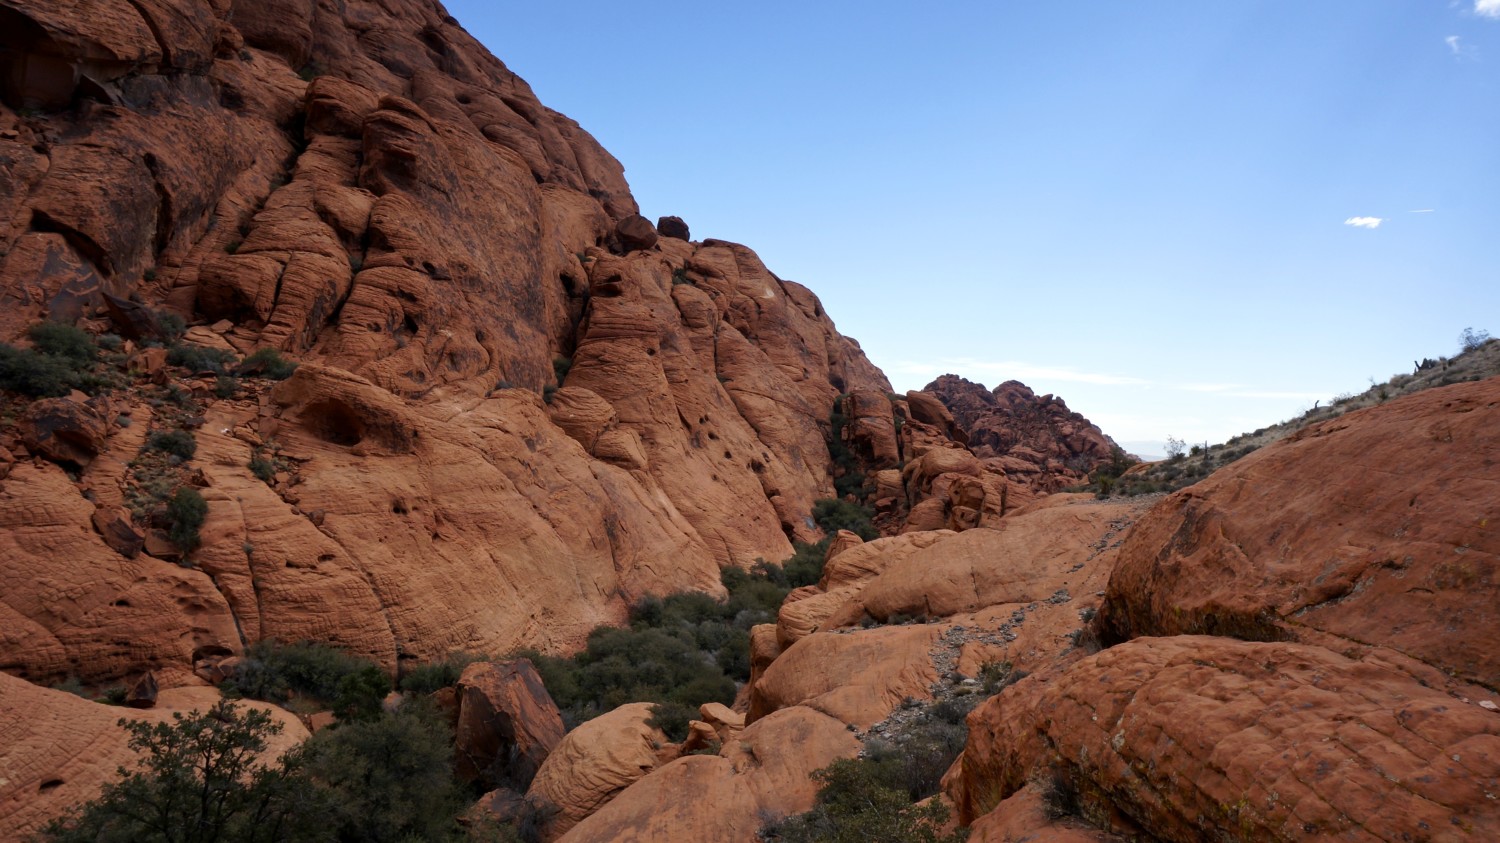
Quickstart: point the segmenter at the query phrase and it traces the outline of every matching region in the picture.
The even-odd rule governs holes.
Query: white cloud
[[[1409,211],[1409,213],[1417,214],[1421,214],[1434,213],[1435,209],[1427,208],[1429,209],[1417,209]]]
[[[1456,59],[1465,60],[1477,59],[1478,48],[1474,46],[1463,43],[1461,37],[1457,35],[1451,35],[1444,38],[1444,42]],[[1494,0],[1495,4],[1500,5],[1500,0]]]
[[[1500,20],[1500,0],[1475,0],[1474,10],[1476,14],[1485,17]]]
[[[1357,216],[1347,219],[1343,224],[1354,227],[1370,229],[1377,229],[1385,220],[1381,217]],[[1495,1],[1500,3],[1500,0]]]

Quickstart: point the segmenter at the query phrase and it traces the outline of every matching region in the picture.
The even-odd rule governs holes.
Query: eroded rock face
[[[1314,426],[1262,450],[1165,499],[1125,542],[1101,618],[1107,637],[1206,633],[1261,640],[1299,640],[1341,651],[1377,646],[1463,680],[1491,685],[1500,674],[1500,627],[1494,623],[1493,607],[1500,598],[1500,536],[1494,528],[1496,491],[1500,489],[1500,442],[1493,433],[1500,418],[1500,378],[1429,390]]]
[[[16,61],[60,64],[67,110],[8,87],[0,114],[0,188],[0,339],[11,340],[37,319],[92,317],[139,341],[160,336],[165,312],[202,322],[189,336],[242,354],[270,345],[305,363],[295,380],[253,400],[216,400],[202,382],[190,386],[208,405],[198,436],[201,490],[210,507],[201,548],[183,563],[206,571],[220,596],[195,601],[197,626],[243,628],[246,639],[326,640],[395,667],[397,651],[422,660],[456,649],[568,651],[644,593],[693,588],[718,593],[718,567],[790,556],[791,540],[817,537],[807,518],[813,499],[829,495],[827,408],[843,389],[887,387],[855,343],[840,336],[810,291],[776,277],[744,246],[657,236],[638,212],[617,162],[571,121],[539,104],[528,88],[428,0],[332,7],[296,0],[242,9],[196,0],[136,4],[103,0],[86,16],[52,4],[17,0],[1,10],[9,32],[29,34]],[[75,468],[108,450],[110,470],[94,471],[71,492],[97,504],[89,518],[114,552],[177,555],[168,542],[118,514],[132,452],[87,408],[65,399],[68,419],[38,403],[28,448]],[[38,677],[68,662],[89,675],[158,669],[169,686],[172,673],[154,644],[100,663],[84,655],[83,617],[56,613],[42,623],[64,642],[65,659],[26,646],[7,653],[7,664]],[[57,508],[70,493],[22,472],[4,490],[19,506]],[[250,458],[273,451],[292,468],[267,484],[245,471]],[[236,651],[239,646],[213,637],[183,649],[182,666]],[[168,612],[154,637],[177,642],[206,637]],[[143,370],[167,384],[161,354],[136,353]],[[620,233],[638,238],[620,256]]]
[[[1128,834],[1186,843],[1219,833],[1247,839],[1307,840],[1488,839],[1500,832],[1500,816],[1491,797],[1500,787],[1500,715],[1423,686],[1401,671],[1349,659],[1319,647],[1285,643],[1257,643],[1198,636],[1138,639],[1100,653],[1046,679],[1028,678],[1006,690],[970,717],[958,802],[965,823],[984,815],[1044,769],[1077,792],[1079,809],[1092,821]]]

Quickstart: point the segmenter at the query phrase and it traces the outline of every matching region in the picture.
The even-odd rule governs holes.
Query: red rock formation
[[[1036,776],[1053,777],[1075,792],[1084,817],[1130,836],[1189,843],[1221,835],[1254,840],[1493,839],[1500,831],[1500,816],[1490,795],[1500,790],[1500,716],[1421,685],[1404,673],[1307,645],[1251,643],[1221,638],[1183,636],[1124,643],[1048,678],[1030,677],[1006,690],[970,717],[970,738],[963,757],[958,803],[965,823],[981,817]]]
[[[1500,378],[1432,389],[1309,427],[1166,498],[1125,542],[1101,618],[1108,638],[1205,632],[1256,640],[1299,640],[1342,652],[1376,647],[1409,662],[1413,672],[1435,671],[1492,687],[1500,673],[1500,633],[1492,609],[1500,600],[1500,535],[1494,530],[1496,490],[1500,490],[1500,441],[1493,435],[1500,417]]]
[[[466,666],[455,688],[458,707],[455,746],[458,777],[468,781],[483,780],[511,782],[521,789],[527,787],[554,747],[562,740],[565,730],[560,714],[531,662],[526,658],[504,663],[480,662]]]
[[[771,715],[747,727],[737,740],[725,744],[717,755],[690,755],[650,772],[558,839],[567,842],[693,840],[753,843],[765,822],[811,809],[817,788],[809,774],[840,758],[851,757],[857,752],[859,743],[841,722],[800,705]]]
[[[1096,626],[1107,643],[1131,638],[1092,658],[1047,670],[1008,689],[970,718],[971,740],[946,785],[967,822],[977,819],[1026,786],[1052,783],[1077,797],[1087,820],[1130,837],[1190,842],[1209,836],[1289,840],[1490,839],[1500,830],[1500,720],[1495,713],[1494,543],[1489,537],[1488,488],[1497,484],[1494,427],[1500,407],[1500,378],[1425,391],[1303,430],[1161,501],[1123,543]]]
[[[634,703],[620,707],[580,725],[564,737],[540,768],[526,795],[534,804],[551,807],[546,813],[541,836],[549,841],[561,836],[583,819],[597,811],[622,791],[671,758],[663,757],[668,736],[648,723],[653,716],[651,703]]]
[[[118,513],[141,438],[158,424],[140,394],[144,379],[111,400],[134,412],[134,427],[120,431],[76,402],[29,407],[22,460],[36,453],[87,470],[72,488],[41,467],[8,472],[1,494],[24,529],[50,526],[45,563],[28,548],[5,558],[6,669],[54,680],[70,669],[100,681],[154,668],[166,686],[262,637],[327,640],[395,667],[397,652],[422,660],[454,650],[570,649],[644,593],[693,588],[718,592],[718,567],[790,556],[790,540],[816,537],[807,519],[813,499],[829,495],[828,409],[842,390],[889,388],[855,343],[839,335],[809,290],[771,274],[748,248],[720,241],[690,242],[679,220],[663,238],[638,213],[619,164],[573,122],[549,109],[430,0],[330,5],[301,0],[237,7],[200,0],[99,0],[88,11],[33,0],[0,5],[0,29],[25,36],[4,54],[0,142],[0,326],[0,341],[15,338],[38,319],[93,319],[139,341],[161,336],[168,312],[198,323],[188,340],[244,353],[270,345],[305,363],[293,381],[237,399],[215,399],[212,381],[174,381],[157,351],[134,358],[158,383],[185,387],[204,403],[194,478],[210,509],[201,547],[174,576],[193,584],[175,598],[129,595],[153,582],[114,554],[178,555],[161,537]],[[144,605],[155,622],[131,624],[130,647],[100,651],[98,630]],[[73,611],[41,592],[76,580],[94,611]],[[265,483],[245,470],[252,456],[273,453],[289,468]],[[538,395],[558,384],[553,407]]]
[[[1039,396],[1019,381],[1006,381],[988,392],[984,386],[953,375],[944,375],[928,385],[923,391],[935,397],[951,411],[955,425],[965,432],[967,444],[981,459],[997,459],[1001,467],[1033,487],[1049,491],[1082,481],[1096,467],[1109,461],[1115,444],[1083,416],[1070,410],[1061,398],[1051,395]]]

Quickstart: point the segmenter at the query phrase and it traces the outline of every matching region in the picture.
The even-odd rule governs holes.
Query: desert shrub
[[[949,820],[951,811],[937,800],[918,809],[900,783],[900,772],[894,759],[842,759],[812,774],[820,785],[816,806],[812,811],[789,818],[763,830],[762,838],[787,843],[957,843],[967,838],[966,830],[943,835],[938,830]]]
[[[232,376],[221,375],[216,378],[214,392],[217,398],[228,399],[233,397],[239,392],[240,386],[239,379]]]
[[[185,319],[174,313],[163,311],[156,311],[153,313],[156,333],[163,343],[170,345],[174,344],[184,335],[186,328]]]
[[[234,676],[224,682],[220,689],[229,694],[283,704],[294,696],[306,698],[330,707],[342,720],[373,717],[379,714],[383,697],[390,691],[390,682],[385,673],[373,662],[344,652],[328,645],[305,641],[287,645],[268,639],[253,644],[238,665]]]
[[[782,574],[775,566],[762,565],[749,572],[728,569],[721,575],[730,595],[723,603],[697,591],[645,597],[632,606],[629,629],[600,626],[590,634],[585,649],[568,660],[525,650],[517,654],[531,659],[570,726],[631,701],[683,706],[691,711],[704,702],[733,702],[737,681],[747,681],[750,671],[748,630],[751,626],[772,621],[787,590],[774,579]]]
[[[120,779],[105,786],[100,796],[46,825],[39,838],[60,843],[126,843],[256,843],[278,841],[331,841],[335,838],[320,817],[327,805],[303,769],[303,752],[294,749],[275,764],[260,765],[259,755],[282,727],[261,711],[241,709],[222,701],[207,712],[173,713],[171,722],[148,723],[121,719],[120,724],[130,733],[129,746],[142,755],[133,772],[120,768]]]
[[[467,796],[452,776],[453,736],[438,709],[425,699],[407,699],[398,710],[317,732],[305,745],[307,773],[327,795],[328,819],[339,841],[369,841],[377,843],[414,840],[435,841],[455,839],[459,829],[455,818],[467,804]]]
[[[651,709],[652,713],[646,724],[663,731],[671,741],[680,742],[687,738],[689,730],[689,722],[698,718],[698,709],[676,702],[654,704]]]
[[[186,555],[197,548],[200,542],[199,531],[207,515],[207,504],[199,492],[191,486],[180,486],[167,503],[167,515],[170,525],[168,529],[168,538]]]
[[[440,712],[425,700],[408,700],[398,711],[322,730],[275,762],[263,755],[269,738],[282,730],[266,713],[222,702],[206,713],[174,714],[172,723],[120,722],[132,733],[130,746],[144,755],[133,773],[121,769],[121,780],[106,786],[101,796],[47,825],[39,839],[67,843],[211,843],[281,843],[353,843],[357,841],[435,841],[536,839],[515,836],[518,828],[495,828],[496,838],[466,836],[455,819],[470,799],[452,775],[452,734]]]
[[[185,368],[195,373],[208,372],[223,375],[236,363],[236,357],[232,352],[222,349],[188,345],[175,345],[168,352],[167,363]]]
[[[785,561],[782,566],[789,585],[794,588],[815,584],[821,580],[825,558],[831,538],[826,538],[816,543],[794,542],[794,554]]]
[[[420,665],[405,672],[399,683],[400,690],[407,693],[425,695],[456,684],[467,666],[485,659],[482,655],[464,652],[453,652],[441,660]]]
[[[274,478],[276,474],[276,467],[274,462],[261,456],[255,456],[248,462],[248,467],[254,476],[264,482],[270,483]]]
[[[284,358],[276,348],[266,347],[257,350],[248,356],[240,365],[239,369],[242,373],[251,374],[257,374],[262,377],[274,380],[284,380],[290,377],[295,371],[298,364]]]
[[[19,349],[0,342],[0,390],[15,392],[35,398],[64,396],[72,389],[78,377],[75,369],[63,360],[28,349]]]
[[[1469,352],[1477,350],[1485,345],[1490,340],[1490,335],[1487,331],[1481,330],[1477,331],[1471,327],[1464,329],[1459,338],[1462,351]]]
[[[196,442],[192,434],[184,430],[155,431],[147,438],[146,447],[151,450],[158,451],[187,460],[192,458],[196,452]]]
[[[66,361],[76,366],[85,366],[95,361],[98,353],[98,348],[92,336],[85,331],[76,327],[57,322],[43,322],[32,326],[27,333],[39,353]]]
[[[842,529],[852,531],[867,541],[880,537],[873,525],[873,513],[869,508],[839,499],[820,499],[814,502],[813,519],[823,530],[831,534]]]
[[[554,357],[552,363],[557,384],[561,385],[569,372],[573,364],[573,358],[561,355]]]

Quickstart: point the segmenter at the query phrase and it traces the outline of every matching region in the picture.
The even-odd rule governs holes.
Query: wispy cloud
[[[1383,218],[1366,216],[1356,216],[1345,220],[1344,224],[1348,226],[1373,230],[1379,228],[1381,224],[1385,221]],[[1500,0],[1495,1],[1500,3]]]
[[[1476,59],[1478,51],[1477,47],[1463,43],[1462,38],[1457,35],[1451,35],[1444,38],[1444,42],[1447,46],[1454,57],[1461,60],[1470,59]],[[1498,4],[1500,4],[1500,0],[1493,0]]]
[[[1500,0],[1475,0],[1474,12],[1483,17],[1500,20]]]
[[[1435,209],[1428,208],[1426,209],[1417,209],[1409,211],[1408,213],[1417,214],[1423,214],[1434,213]]]

